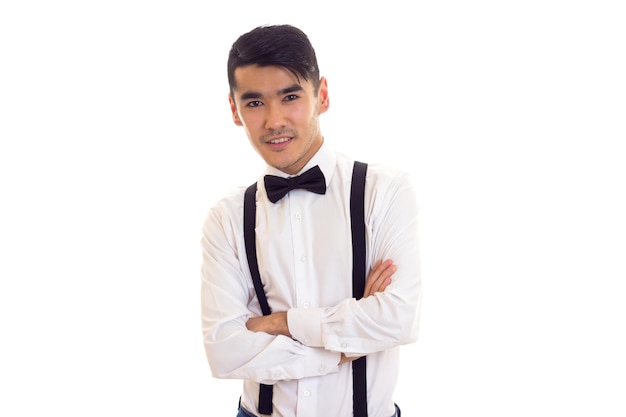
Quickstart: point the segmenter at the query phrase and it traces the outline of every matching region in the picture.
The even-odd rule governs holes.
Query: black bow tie
[[[325,194],[326,190],[325,178],[319,166],[316,166],[298,176],[286,178],[270,175],[266,175],[264,179],[266,191],[269,199],[272,203],[276,203],[290,191],[298,188],[305,189],[314,193],[321,194]]]

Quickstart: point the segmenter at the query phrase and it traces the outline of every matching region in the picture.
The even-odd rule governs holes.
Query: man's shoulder
[[[368,165],[368,174],[379,177],[388,177],[393,178],[393,177],[406,175],[406,172],[400,168],[391,164],[375,161],[368,160],[367,158],[356,158],[356,161],[364,163]],[[350,157],[345,154],[340,152],[336,152],[337,158],[337,163],[340,168],[348,170],[352,170],[353,165],[355,161],[355,158]]]
[[[243,213],[244,197],[245,192],[248,186],[238,186],[233,188],[223,196],[216,201],[210,209],[209,216],[216,216],[222,219],[229,218],[233,218],[237,219],[242,217]]]
[[[381,185],[394,183],[399,181],[401,182],[410,180],[408,172],[397,166],[390,164],[376,161],[358,160],[367,164],[367,181]]]
[[[366,187],[384,188],[397,186],[401,184],[411,184],[412,180],[408,172],[400,167],[387,163],[376,161],[372,161],[365,159],[356,158],[357,161],[367,164]],[[355,159],[348,156],[340,152],[337,152],[337,165],[347,178],[351,175]]]

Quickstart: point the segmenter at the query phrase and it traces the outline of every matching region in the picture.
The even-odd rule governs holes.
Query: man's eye
[[[298,96],[294,94],[289,94],[291,95],[287,95],[284,100],[287,101],[292,101],[298,98]]]
[[[263,104],[259,101],[251,101],[246,104],[246,107],[257,107]]]

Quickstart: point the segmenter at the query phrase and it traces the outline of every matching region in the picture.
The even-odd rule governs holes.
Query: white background
[[[405,349],[397,399],[406,416],[626,416],[626,204],[625,200],[626,18],[619,1],[429,1],[337,2],[64,1],[2,1],[0,8],[0,416],[235,416],[240,382],[212,379],[204,354],[200,330],[199,297],[200,229],[209,207],[229,189],[254,182],[262,166],[241,130],[232,124],[227,103],[226,57],[231,43],[242,33],[264,23],[293,23],[308,33],[317,50],[322,73],[328,77],[332,109],[322,116],[323,131],[330,145],[361,160],[399,165],[414,174],[420,197],[424,295],[420,340]]]

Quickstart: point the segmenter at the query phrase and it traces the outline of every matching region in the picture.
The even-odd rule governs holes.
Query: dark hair
[[[231,95],[236,87],[236,83],[234,75],[236,68],[250,65],[267,66],[281,66],[293,73],[299,80],[300,76],[305,80],[312,82],[316,92],[320,80],[319,71],[315,51],[306,34],[299,29],[290,25],[274,25],[272,26],[260,26],[242,35],[235,41],[230,50],[228,60],[228,78]]]

